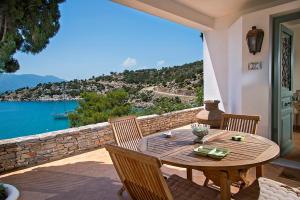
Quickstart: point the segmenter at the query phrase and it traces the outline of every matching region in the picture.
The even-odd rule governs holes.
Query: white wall
[[[219,98],[222,102],[223,108],[228,112],[240,114],[261,115],[261,121],[258,130],[258,134],[270,138],[271,136],[271,91],[272,87],[271,80],[271,66],[272,62],[271,58],[272,52],[272,25],[271,16],[276,15],[285,14],[300,9],[300,0],[247,14],[242,16],[237,20],[228,23],[228,18],[224,17],[216,20],[215,30],[211,31],[205,32],[204,51],[204,95],[205,99],[214,99]],[[246,35],[253,25],[264,30],[265,35],[261,52],[255,55],[249,54],[246,39]],[[248,71],[248,62],[262,62],[262,70]]]
[[[242,67],[241,69],[242,63],[242,44],[244,39],[242,31],[243,20],[242,16],[241,18],[231,25],[229,29],[228,41],[228,61],[229,71],[228,76],[229,82],[229,89],[228,102],[230,102],[228,105],[226,112],[233,113],[242,113],[242,104],[240,103],[242,100],[242,91],[240,85],[242,82]]]
[[[294,59],[295,57],[294,64],[294,93],[296,90],[300,90],[300,28],[299,26],[296,28],[291,30],[295,31],[294,32]]]
[[[209,35],[206,35],[203,43],[204,69],[204,99],[206,100],[210,99],[211,101],[216,99],[221,101],[219,106],[221,110],[226,110],[228,105],[227,101],[228,91],[228,71],[229,73],[227,62],[227,30],[220,30],[216,31],[212,31]]]

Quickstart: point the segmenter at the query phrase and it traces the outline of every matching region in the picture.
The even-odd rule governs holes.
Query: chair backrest
[[[235,131],[244,132],[252,134],[256,134],[257,127],[258,121],[259,123],[260,117],[258,116],[238,115],[232,114],[223,114],[222,117],[221,125],[221,129],[226,130]]]
[[[116,170],[122,182],[132,199],[137,200],[171,200],[173,199],[172,195],[164,178],[160,169],[162,165],[160,161],[157,158],[124,148],[112,145],[105,145],[106,150],[108,151],[112,160]]]
[[[117,145],[128,149],[135,150],[137,149],[137,146],[140,140],[143,137],[139,126],[137,120],[135,116],[125,116],[127,117],[123,117],[112,119],[109,120],[109,121],[112,127],[114,137],[117,144]]]

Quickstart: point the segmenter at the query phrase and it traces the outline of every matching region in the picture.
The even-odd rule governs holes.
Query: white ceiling
[[[215,28],[215,23],[217,18],[228,16],[228,19],[235,19],[240,16],[247,13],[271,7],[289,2],[296,1],[300,1],[300,0],[111,0],[113,1],[144,12],[182,24],[198,29],[202,31],[206,31],[211,30]]]
[[[254,9],[262,9],[271,5],[275,5],[280,4],[287,2],[294,1],[292,0],[172,0],[174,1],[192,9],[196,10],[202,13],[211,17],[216,18],[228,15],[239,12],[239,13],[245,11],[245,12],[250,11]]]

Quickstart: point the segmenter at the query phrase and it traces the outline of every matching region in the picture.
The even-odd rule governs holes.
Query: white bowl
[[[164,132],[163,135],[164,137],[168,138],[172,137],[172,132],[170,131],[166,132]]]
[[[8,196],[6,199],[7,200],[17,200],[19,198],[20,194],[20,193],[17,188],[9,184],[3,184],[3,185],[5,188],[5,190]]]

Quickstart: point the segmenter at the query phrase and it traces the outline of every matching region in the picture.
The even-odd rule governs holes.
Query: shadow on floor
[[[294,132],[294,139],[293,144],[294,142],[293,146],[294,145],[293,149],[285,156],[283,157],[286,159],[295,161],[300,162],[300,133],[298,132]]]
[[[300,180],[300,174],[299,170],[292,169],[288,168],[285,168],[280,175],[282,177],[290,180],[297,181],[299,182]]]
[[[117,191],[122,187],[113,165],[101,162],[91,161],[87,161],[85,162],[79,162],[72,164],[59,165],[59,166],[54,165],[47,167],[38,167],[31,170],[16,174],[12,174],[6,177],[1,178],[0,182],[4,182],[15,185],[21,192],[21,200],[97,200],[113,200],[118,199],[129,200],[128,196],[125,192],[122,198],[117,197]],[[295,178],[293,177],[294,180],[290,180],[290,175],[299,174],[299,171],[293,171],[288,174],[285,168],[271,165],[264,165],[264,176],[295,187],[300,187],[300,182],[296,182]],[[181,169],[167,166],[163,166],[162,170],[168,174],[177,174],[183,177],[186,176],[185,169]],[[199,184],[203,184],[204,178],[202,172],[194,170],[193,173],[195,182]],[[233,193],[237,192],[237,188],[232,188]],[[252,172],[253,175],[256,174]]]
[[[88,162],[81,162],[73,164],[69,164],[60,166],[42,167],[34,169],[30,171],[1,178],[1,182],[4,182],[15,185],[20,191],[22,200],[40,200],[44,199],[51,200],[60,200],[64,199],[73,200],[81,200],[86,199],[90,200],[109,199],[118,199],[117,192],[121,187],[121,184],[114,169],[113,165],[90,161]],[[126,193],[122,199],[127,199]]]

